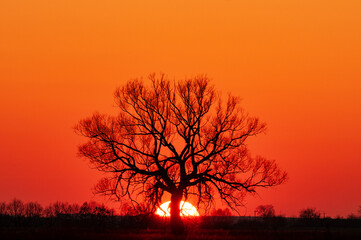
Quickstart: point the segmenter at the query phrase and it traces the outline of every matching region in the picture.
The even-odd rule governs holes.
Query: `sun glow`
[[[181,216],[199,216],[199,214],[197,210],[191,203],[187,202],[181,201],[180,205],[181,211]],[[170,216],[170,201],[168,201],[164,203],[157,209],[156,214],[160,216]]]

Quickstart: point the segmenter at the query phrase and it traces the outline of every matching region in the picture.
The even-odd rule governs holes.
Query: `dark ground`
[[[265,218],[241,217],[210,217],[190,218],[186,219],[187,232],[185,235],[175,236],[170,233],[169,228],[169,221],[167,218],[151,217],[87,216],[69,215],[64,215],[54,218],[44,218],[36,217],[30,218],[18,217],[0,216],[0,240],[13,239],[24,239],[28,240],[33,239],[75,239],[80,240],[85,239],[89,240],[126,239],[207,239],[215,240],[217,239],[272,240],[293,239],[297,240],[326,239],[361,239],[361,219],[309,219],[287,218],[280,217],[264,219]]]

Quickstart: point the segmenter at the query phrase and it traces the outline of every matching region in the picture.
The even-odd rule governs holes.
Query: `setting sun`
[[[187,202],[181,201],[180,205],[181,209],[181,216],[199,216],[199,214],[197,210],[191,203]],[[170,216],[170,201],[168,201],[164,203],[157,209],[156,214],[160,216]]]

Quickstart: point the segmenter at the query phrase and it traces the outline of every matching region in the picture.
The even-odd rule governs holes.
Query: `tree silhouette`
[[[105,216],[112,216],[114,215],[114,211],[113,209],[109,209],[103,204],[99,204],[93,201],[89,202],[84,202],[81,206],[79,210],[79,214],[84,215],[88,215]]]
[[[226,209],[217,208],[219,209],[213,209],[210,215],[213,216],[232,216],[232,214],[229,208],[224,208]]]
[[[147,208],[145,204],[143,203],[138,204],[134,207],[130,204],[128,203],[126,203],[122,205],[121,210],[121,214],[124,216],[139,216],[143,215],[147,213]]]
[[[35,202],[29,202],[24,205],[24,216],[27,217],[40,217],[42,215],[43,209],[43,208],[39,203]]]
[[[6,205],[8,215],[13,216],[19,217],[24,215],[24,205],[22,201],[15,198],[10,202]]]
[[[70,203],[57,201],[54,203],[48,205],[44,210],[44,215],[47,217],[55,217],[59,215],[68,214],[73,214],[78,212],[74,212],[73,207],[75,208],[79,208],[79,206],[73,205],[68,204]]]
[[[6,215],[7,214],[6,203],[4,202],[0,202],[0,215]]]
[[[307,209],[302,209],[300,212],[300,218],[316,219],[321,217],[321,212],[317,210],[315,209],[317,208],[305,208]]]
[[[98,113],[79,122],[74,128],[77,133],[88,138],[87,142],[79,147],[80,156],[87,158],[96,169],[110,174],[99,182],[95,189],[99,193],[115,196],[119,199],[126,196],[133,202],[145,201],[150,211],[155,211],[166,191],[171,195],[171,224],[173,232],[182,232],[184,228],[180,215],[180,200],[190,198],[196,199],[198,207],[208,208],[217,195],[234,210],[241,205],[244,197],[247,193],[254,193],[257,187],[269,187],[281,184],[286,178],[286,172],[280,171],[275,162],[260,157],[252,158],[248,152],[246,144],[247,138],[264,132],[266,125],[257,118],[251,117],[240,107],[240,99],[229,94],[225,99],[214,88],[206,76],[200,76],[178,82],[170,81],[163,75],[158,77],[152,73],[149,86],[139,79],[129,81],[115,91],[115,99],[119,112],[117,117]]]
[[[266,218],[275,217],[275,210],[273,205],[259,205],[255,210],[255,214],[258,216]]]

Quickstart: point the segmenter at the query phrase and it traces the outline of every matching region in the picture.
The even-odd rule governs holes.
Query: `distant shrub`
[[[22,201],[15,198],[16,199],[14,199],[6,205],[6,211],[8,215],[13,216],[23,216],[24,214],[24,205]]]
[[[259,205],[255,210],[255,215],[261,217],[269,218],[271,217],[275,217],[275,210],[273,205]]]
[[[134,206],[128,203],[124,203],[121,208],[121,214],[125,216],[138,216],[145,215],[149,213],[149,209],[147,209],[146,205],[143,203],[134,205]]]
[[[361,207],[360,205],[356,214],[352,213],[347,216],[347,219],[361,219]]]
[[[219,209],[213,209],[210,215],[213,216],[232,216],[232,214],[229,208],[224,208],[226,209],[217,208]]]
[[[315,209],[317,208],[305,208],[307,209],[302,209],[300,212],[299,218],[300,216],[300,218],[317,219],[321,217],[321,212],[319,211]]]
[[[24,205],[24,216],[27,217],[38,217],[42,215],[43,209],[43,208],[39,203],[35,202],[29,202]]]
[[[353,215],[352,213],[348,215],[347,218],[348,219],[357,219],[358,218],[354,213]]]
[[[0,215],[6,215],[6,211],[7,213],[6,208],[6,203],[4,202],[0,202]]]
[[[47,217],[55,217],[59,215],[68,214],[76,214],[79,212],[74,211],[73,206],[66,202],[62,202],[58,201],[57,202],[50,204],[44,210],[44,216]]]
[[[81,206],[79,210],[79,214],[84,215],[89,215],[106,216],[110,216],[114,215],[114,209],[110,209],[104,206],[106,205],[102,204],[99,204],[95,202],[91,201],[93,202],[84,202]]]

